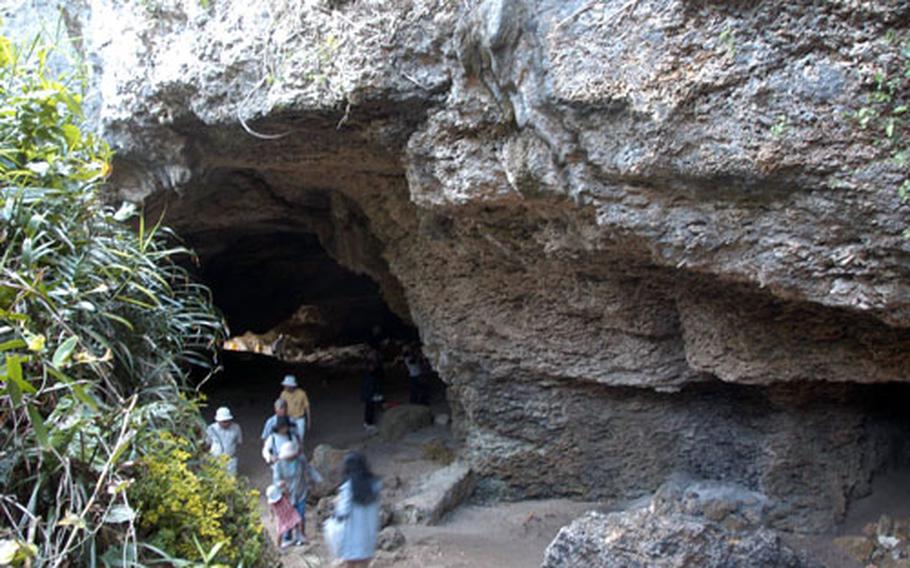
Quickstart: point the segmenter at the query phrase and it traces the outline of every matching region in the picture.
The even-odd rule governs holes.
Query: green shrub
[[[170,490],[154,467],[171,449],[161,441],[201,433],[202,421],[186,378],[189,365],[209,366],[212,349],[223,337],[223,324],[212,305],[208,290],[192,281],[174,259],[188,253],[164,227],[150,226],[128,206],[115,210],[102,204],[97,191],[110,171],[110,151],[106,144],[82,128],[80,76],[50,77],[47,62],[53,51],[36,43],[24,50],[0,37],[0,495],[0,512],[6,528],[0,530],[0,564],[30,564],[34,566],[141,566],[148,556],[161,556],[141,540],[145,537],[158,538],[165,555],[186,554],[208,566],[218,557],[252,566],[257,552],[258,518],[251,495],[237,482],[197,455],[181,464],[186,483],[192,483],[218,515],[216,525],[190,525],[172,539],[165,539],[163,530],[179,527],[149,521],[160,502],[141,495],[143,488],[158,487],[165,498]],[[223,537],[251,546],[248,551],[217,544],[208,550],[190,550],[184,545],[187,537],[202,547]],[[124,223],[132,218],[138,230]]]
[[[226,472],[224,462],[199,451],[189,440],[165,432],[148,448],[148,452],[139,462],[143,474],[129,490],[130,499],[142,512],[140,519],[141,535],[154,547],[163,551],[171,551],[185,558],[198,558],[198,548],[207,551],[221,545],[213,559],[221,562],[253,566],[261,556],[263,545],[263,528],[258,517],[258,492],[246,489],[233,475]]]

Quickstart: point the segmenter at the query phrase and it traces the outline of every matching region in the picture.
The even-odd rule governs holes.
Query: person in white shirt
[[[302,442],[296,434],[295,426],[287,416],[278,416],[274,424],[271,433],[265,438],[261,454],[266,464],[271,465],[278,461],[279,457],[280,449],[286,442],[296,442],[298,446],[302,446]]]
[[[215,421],[207,427],[206,432],[210,448],[210,453],[215,456],[228,455],[227,469],[231,474],[237,475],[237,450],[242,441],[242,432],[238,424],[233,421],[233,417],[228,407],[219,407],[216,412]]]

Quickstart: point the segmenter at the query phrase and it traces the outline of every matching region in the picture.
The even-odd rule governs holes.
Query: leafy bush
[[[128,491],[131,501],[144,512],[140,521],[142,536],[148,536],[148,543],[163,551],[172,551],[186,558],[195,558],[200,550],[209,551],[220,545],[212,560],[252,566],[260,558],[263,547],[263,528],[258,518],[258,493],[244,488],[233,475],[226,472],[224,455],[219,460],[200,452],[189,440],[163,432],[139,463],[144,473]]]
[[[0,564],[32,562],[34,566],[139,566],[150,549],[139,541],[146,534],[155,534],[154,511],[142,508],[160,503],[141,497],[138,511],[128,489],[134,481],[138,492],[170,473],[152,468],[163,455],[161,431],[201,432],[201,416],[185,380],[189,365],[210,365],[209,354],[223,336],[223,323],[213,308],[208,290],[192,281],[174,259],[187,253],[164,227],[150,226],[129,207],[113,210],[102,203],[96,190],[109,172],[111,152],[104,142],[83,130],[78,76],[49,77],[47,61],[53,52],[36,44],[22,50],[0,37],[0,514],[7,528],[0,530]],[[181,462],[187,482],[197,479],[197,488],[217,512],[217,527],[199,525],[197,538],[204,542],[257,532],[250,495],[205,460]],[[185,534],[173,546],[208,563],[211,550],[200,552],[181,547]],[[236,555],[250,566],[256,549]],[[222,556],[233,561],[230,548]],[[131,467],[138,462],[150,469]]]

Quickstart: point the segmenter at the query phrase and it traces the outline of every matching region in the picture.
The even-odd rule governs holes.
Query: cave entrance
[[[420,346],[416,328],[392,311],[384,298],[382,289],[370,276],[359,274],[341,265],[325,250],[316,234],[302,230],[258,228],[242,232],[234,230],[189,234],[188,241],[200,254],[199,278],[211,288],[215,305],[223,312],[231,333],[221,353],[222,370],[204,386],[209,405],[204,413],[209,420],[217,407],[228,405],[242,429],[246,440],[240,451],[239,471],[254,480],[256,486],[267,485],[269,471],[262,462],[260,437],[265,419],[272,415],[273,403],[280,394],[282,377],[294,374],[311,402],[312,424],[305,437],[305,448],[309,456],[317,445],[328,444],[336,448],[357,448],[372,437],[364,427],[361,382],[370,353],[380,352],[383,370],[382,390],[386,407],[410,403],[410,380],[402,355],[406,346]],[[447,413],[444,385],[432,371],[427,378],[426,401],[435,413]]]
[[[321,348],[355,345],[371,341],[374,328],[379,327],[384,338],[411,343],[418,339],[416,329],[402,321],[387,305],[377,284],[369,277],[344,268],[328,255],[314,233],[282,231],[221,236],[224,249],[203,260],[202,277],[212,290],[214,300],[226,317],[232,336],[225,346],[226,350],[265,353],[284,359],[299,359]]]

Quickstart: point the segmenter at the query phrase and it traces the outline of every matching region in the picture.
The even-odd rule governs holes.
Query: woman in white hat
[[[296,442],[290,441],[284,443],[279,450],[278,461],[272,465],[273,483],[286,493],[297,511],[301,518],[299,534],[296,544],[303,544],[305,540],[305,509],[310,479],[321,484],[323,479],[319,472],[310,464]]]
[[[233,417],[228,407],[219,407],[216,411],[215,422],[208,426],[206,432],[210,447],[211,454],[215,456],[224,455],[228,456],[227,468],[230,473],[237,475],[237,448],[242,442],[242,432],[238,424],[233,421]]]

